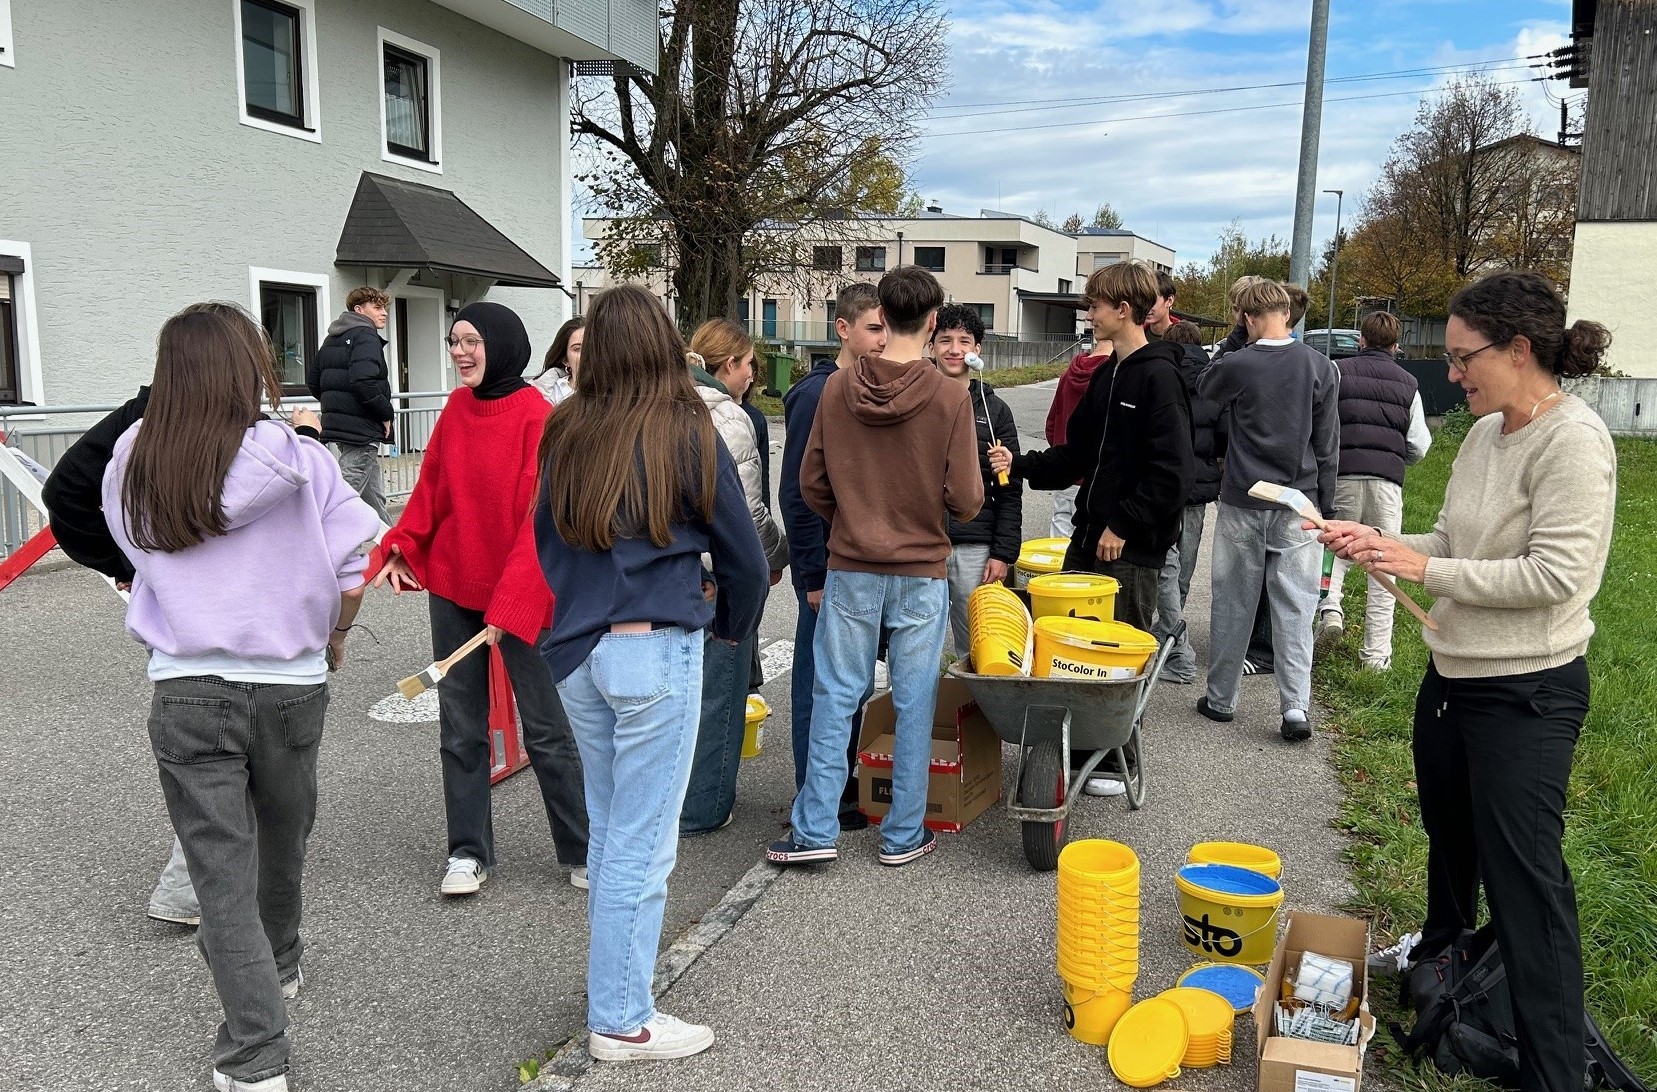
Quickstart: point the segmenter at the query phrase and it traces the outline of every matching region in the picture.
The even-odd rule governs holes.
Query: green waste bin
[[[765,391],[768,395],[778,398],[782,397],[790,387],[792,382],[792,371],[796,361],[790,354],[779,352],[768,352],[766,356],[768,365],[768,380]]]

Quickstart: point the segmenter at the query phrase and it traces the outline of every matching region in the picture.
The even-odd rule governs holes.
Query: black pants
[[[1064,563],[1064,571],[1093,573],[1112,577],[1120,583],[1115,602],[1115,620],[1149,633],[1153,627],[1158,597],[1158,585],[1162,564],[1152,567],[1136,565],[1122,560],[1102,561],[1097,558],[1096,547],[1087,547],[1088,531],[1082,530],[1073,539],[1067,551]],[[1091,539],[1097,543],[1097,535]]]
[[[1478,889],[1482,881],[1510,985],[1518,1034],[1521,1086],[1526,1092],[1581,1092],[1584,1062],[1583,971],[1574,887],[1562,853],[1565,801],[1575,745],[1589,706],[1589,673],[1584,658],[1554,669],[1496,678],[1446,679],[1430,664],[1417,698],[1413,747],[1422,823],[1429,839],[1428,908],[1421,953],[1434,956],[1476,923]]]
[[[572,868],[586,866],[588,829],[581,760],[572,731],[547,665],[537,649],[508,634],[499,643],[521,720],[522,742],[540,787],[559,862]],[[450,856],[471,857],[490,867],[494,864],[490,776],[492,753],[488,719],[490,705],[487,649],[480,649],[457,664],[439,685],[441,755]],[[434,658],[441,659],[452,653],[484,627],[483,615],[431,593],[429,606]]]

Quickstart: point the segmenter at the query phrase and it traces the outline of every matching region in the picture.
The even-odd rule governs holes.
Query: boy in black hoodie
[[[1178,542],[1194,473],[1190,403],[1178,366],[1183,354],[1177,345],[1147,341],[1143,326],[1159,295],[1156,274],[1140,263],[1118,263],[1095,271],[1087,281],[1084,297],[1097,339],[1113,342],[1113,358],[1099,367],[1068,425],[1066,444],[1013,457],[1001,448],[991,452],[992,470],[1009,469],[1036,489],[1059,490],[1080,479],[1074,534],[1064,562],[1065,570],[1098,572],[1120,582],[1115,608],[1117,620],[1149,633],[1156,610],[1158,577],[1170,548]]]

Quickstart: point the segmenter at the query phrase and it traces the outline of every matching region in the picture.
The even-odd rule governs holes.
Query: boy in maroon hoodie
[[[1112,356],[1113,346],[1109,340],[1096,340],[1091,352],[1077,354],[1059,379],[1046,422],[1045,433],[1049,446],[1063,446],[1066,442],[1068,423],[1071,415],[1086,393],[1094,372]],[[1054,493],[1050,533],[1051,537],[1069,539],[1074,531],[1073,519],[1079,483]]]

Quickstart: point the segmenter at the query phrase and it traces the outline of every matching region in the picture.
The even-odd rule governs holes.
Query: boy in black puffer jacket
[[[1186,496],[1181,539],[1170,551],[1159,577],[1157,615],[1152,631],[1159,641],[1174,636],[1177,643],[1164,668],[1161,680],[1185,685],[1197,681],[1196,657],[1187,637],[1183,614],[1203,534],[1207,506],[1219,498],[1225,442],[1219,405],[1197,395],[1197,384],[1210,361],[1201,344],[1200,329],[1193,323],[1184,320],[1168,328],[1163,340],[1179,345],[1184,355],[1178,366],[1190,398],[1195,474],[1191,491]]]
[[[347,297],[347,309],[330,325],[327,336],[306,369],[306,387],[321,402],[322,437],[339,463],[344,478],[377,513],[384,524],[390,525],[378,461],[379,445],[389,439],[395,414],[380,331],[388,322],[390,299],[383,291],[366,286],[354,289]]]

